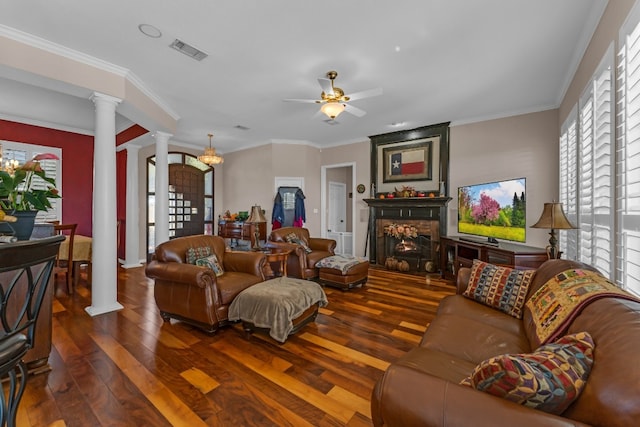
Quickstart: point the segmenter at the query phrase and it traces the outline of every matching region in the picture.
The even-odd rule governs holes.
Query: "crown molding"
[[[147,97],[151,100],[176,121],[180,120],[180,116],[163,100],[143,83],[144,82],[129,69],[116,65],[87,54],[80,52],[50,41],[10,27],[0,24],[0,36],[17,41],[18,42],[72,60],[119,76],[127,80]]]

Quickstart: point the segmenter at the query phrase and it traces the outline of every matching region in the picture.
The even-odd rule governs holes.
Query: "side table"
[[[267,261],[265,272],[265,277],[272,278],[277,276],[286,277],[287,275],[287,262],[288,256],[291,252],[291,250],[271,247],[266,247],[257,251],[264,253]],[[279,267],[277,272],[274,272],[272,268],[272,264],[279,263]]]

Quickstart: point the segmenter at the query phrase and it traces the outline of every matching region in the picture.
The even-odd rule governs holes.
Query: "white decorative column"
[[[94,93],[91,98],[95,105],[94,167],[93,198],[92,266],[92,305],[85,308],[89,315],[94,316],[124,308],[117,300],[117,233],[116,190],[115,181],[116,171],[115,118],[116,106],[120,103],[121,99],[98,93]]]
[[[141,267],[139,249],[139,199],[138,195],[139,191],[138,187],[139,183],[138,156],[140,147],[131,145],[127,145],[127,160],[126,167],[127,171],[126,196],[126,214],[125,237],[125,258],[123,268]]]
[[[169,240],[169,217],[168,196],[169,189],[168,180],[169,176],[168,167],[168,141],[172,135],[158,130],[155,134],[156,145],[155,166],[155,246]]]

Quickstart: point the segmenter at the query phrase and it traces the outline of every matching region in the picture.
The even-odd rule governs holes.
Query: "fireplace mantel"
[[[408,198],[399,197],[397,198],[383,198],[385,199],[375,198],[363,199],[370,207],[381,208],[391,207],[396,208],[439,208],[447,205],[451,198],[449,197],[406,197]]]
[[[380,263],[381,257],[378,256],[379,246],[378,238],[381,234],[377,228],[381,220],[394,220],[394,222],[427,221],[438,221],[438,226],[439,236],[446,236],[447,216],[447,205],[451,198],[449,197],[417,197],[415,198],[387,198],[383,199],[377,198],[364,199],[370,209],[369,222],[369,236],[368,247],[370,248],[369,255],[370,262],[375,263]]]

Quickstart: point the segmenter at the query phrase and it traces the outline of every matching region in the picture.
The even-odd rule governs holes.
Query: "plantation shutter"
[[[616,145],[617,163],[617,183],[616,202],[618,226],[617,243],[616,281],[620,285],[640,296],[640,26],[636,26],[629,31],[622,30],[618,63],[618,137]]]
[[[563,205],[564,210],[567,217],[573,224],[577,224],[577,175],[578,171],[577,166],[577,126],[576,111],[574,109],[563,126],[560,141],[560,192],[560,201]],[[578,230],[560,230],[559,237],[560,250],[563,252],[563,257],[567,259],[578,260]]]
[[[14,160],[18,161],[18,165],[22,165],[38,154],[47,153],[54,153],[60,158],[62,157],[60,148],[43,147],[6,141],[1,141],[3,157],[3,164],[8,160]],[[61,160],[43,160],[39,162],[45,172],[47,177],[54,177],[56,181],[56,186],[59,191],[62,191],[61,172]],[[48,211],[39,211],[36,217],[36,222],[57,221],[61,220],[61,199],[49,199],[52,206]],[[32,188],[46,190],[48,183],[37,176],[33,178]]]
[[[590,263],[592,257],[593,239],[593,229],[592,225],[593,219],[593,181],[594,177],[593,166],[593,92],[590,90],[586,99],[581,102],[580,110],[579,133],[579,149],[578,153],[579,161],[578,210],[579,242],[579,260],[586,263]]]
[[[613,83],[612,74],[613,48],[611,47],[606,56],[604,65],[594,80],[594,132],[593,169],[594,173],[593,182],[593,194],[592,225],[594,233],[590,264],[595,266],[607,277],[613,278],[614,268],[614,195],[615,175],[614,171],[613,102]]]
[[[579,260],[597,267],[606,277],[612,277],[613,269],[613,188],[614,184],[612,130],[612,82],[611,73],[612,51],[610,48],[588,88],[583,95],[580,104],[579,149],[578,153],[579,163],[578,223],[579,227]]]

